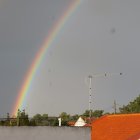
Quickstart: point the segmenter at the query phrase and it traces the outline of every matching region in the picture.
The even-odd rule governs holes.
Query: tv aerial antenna
[[[89,75],[88,77],[89,81],[88,86],[89,84],[89,118],[91,118],[92,114],[91,106],[92,102],[92,80],[93,78],[102,77],[106,77],[113,76],[117,75],[115,76],[120,75],[121,77],[122,73],[102,73],[104,74],[99,74]]]

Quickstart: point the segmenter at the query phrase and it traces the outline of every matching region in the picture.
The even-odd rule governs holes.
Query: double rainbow
[[[44,58],[45,54],[46,54],[48,49],[51,45],[60,31],[66,23],[69,18],[72,14],[77,9],[81,2],[81,0],[75,0],[68,8],[61,17],[52,28],[45,41],[43,46],[40,49],[36,55],[36,56],[30,67],[28,73],[27,71],[27,75],[26,75],[21,88],[18,95],[17,99],[12,112],[13,113],[11,114],[16,116],[18,109],[24,108],[23,107],[23,105],[25,98],[29,92],[30,87],[32,83],[34,76],[35,76],[38,69],[40,65]]]

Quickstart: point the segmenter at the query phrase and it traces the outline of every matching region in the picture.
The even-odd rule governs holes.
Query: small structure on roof
[[[85,126],[86,124],[83,118],[82,120],[82,117],[79,117],[79,118],[76,122],[74,126],[81,127],[81,126]]]

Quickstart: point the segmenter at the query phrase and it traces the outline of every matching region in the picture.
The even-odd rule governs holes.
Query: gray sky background
[[[117,101],[118,107],[128,103],[140,94],[140,26],[140,19],[139,15],[140,11],[140,0],[83,0],[78,8],[66,23],[48,51],[45,58],[40,67],[37,74],[34,78],[31,89],[25,100],[25,108],[29,115],[31,116],[37,113],[47,113],[50,115],[58,115],[64,111],[71,114],[79,114],[84,112],[88,107],[88,86],[86,80],[89,74],[112,73],[116,73],[123,72],[122,76],[117,75],[106,77],[93,78],[92,87],[93,87],[92,96],[92,109],[102,109],[106,111],[113,111],[112,107],[114,99]],[[74,0],[1,0],[0,3],[0,116],[2,116],[13,109],[13,106],[26,74],[36,54],[47,36],[49,31],[60,17],[66,10],[70,3],[74,2]]]

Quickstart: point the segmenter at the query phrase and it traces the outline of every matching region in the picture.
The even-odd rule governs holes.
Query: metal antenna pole
[[[95,78],[98,77],[102,77],[103,76],[104,77],[116,75],[122,75],[122,73],[105,73],[101,74],[95,74],[92,76],[93,75],[90,75],[88,76],[89,80],[89,117],[91,118],[92,113],[91,106],[92,92],[92,80],[93,76]],[[115,107],[115,114],[116,112],[116,106]],[[116,104],[114,101],[114,105],[116,105]]]
[[[88,76],[89,80],[89,116],[91,119],[91,112],[92,114],[91,109],[91,101],[92,89],[92,76],[90,75]]]

